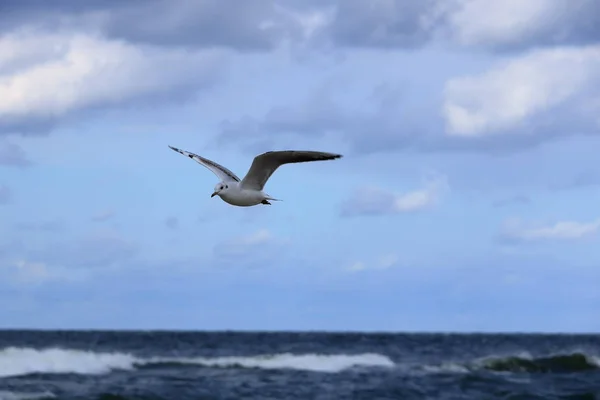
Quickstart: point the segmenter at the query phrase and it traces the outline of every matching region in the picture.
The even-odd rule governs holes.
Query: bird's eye
[[[226,185],[225,188],[228,188],[228,185]]]

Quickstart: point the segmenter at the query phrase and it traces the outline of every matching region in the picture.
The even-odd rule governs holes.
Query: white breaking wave
[[[311,354],[298,355],[286,353],[269,356],[237,357],[203,358],[162,360],[162,362],[175,362],[189,364],[195,364],[212,367],[234,367],[238,366],[248,368],[279,369],[292,369],[305,370],[319,372],[339,372],[352,367],[393,367],[396,365],[387,357],[382,355],[371,353],[352,355],[345,355],[341,354],[337,355]]]
[[[133,369],[136,359],[133,355],[118,353],[98,353],[87,351],[56,348],[41,349],[11,347],[0,350],[0,377],[23,375],[34,373],[66,373],[89,374],[103,374],[118,369]]]
[[[139,358],[131,354],[123,353],[107,353],[70,349],[55,348],[41,349],[11,347],[0,350],[0,377],[16,376],[37,373],[105,374],[115,370],[130,370],[140,367],[169,363],[228,368],[233,367],[275,369],[293,369],[320,372],[339,372],[352,367],[395,367],[394,362],[384,355],[370,353],[353,355],[337,354],[328,355],[320,354],[309,354],[297,355],[288,353],[271,355],[239,357],[221,357],[209,358],[205,357],[191,358]]]
[[[56,397],[55,395],[49,392],[29,393],[24,393],[4,391],[0,391],[0,400],[32,400],[51,399]]]

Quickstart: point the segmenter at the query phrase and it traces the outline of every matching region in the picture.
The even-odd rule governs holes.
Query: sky
[[[78,1],[5,0],[0,9],[0,328],[80,329],[293,330],[503,332],[600,332],[600,210],[600,5],[597,0],[321,0],[246,0],[235,4],[219,0]],[[202,155],[244,176],[255,155],[268,150],[297,149],[328,151],[345,155],[339,160],[281,166],[268,181],[264,191],[283,201],[246,208],[233,207],[210,195],[218,180],[208,169],[169,149],[169,145]]]

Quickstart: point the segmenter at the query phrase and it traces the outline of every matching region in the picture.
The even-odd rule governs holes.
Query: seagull
[[[230,205],[244,207],[254,206],[259,204],[272,205],[268,200],[281,201],[266,194],[263,189],[267,181],[278,167],[285,164],[338,159],[343,155],[333,153],[313,151],[286,150],[280,151],[269,151],[255,157],[245,177],[240,180],[233,172],[213,161],[193,153],[168,145],[171,149],[197,162],[213,172],[221,180],[215,187],[211,198],[217,195],[224,201]]]

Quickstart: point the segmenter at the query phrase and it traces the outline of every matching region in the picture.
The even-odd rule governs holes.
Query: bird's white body
[[[254,206],[260,204],[270,205],[269,200],[276,200],[264,192],[263,188],[269,178],[277,168],[284,164],[337,159],[343,156],[338,154],[312,151],[296,151],[292,150],[267,152],[255,157],[246,176],[242,180],[228,169],[211,160],[190,152],[169,146],[173,150],[192,159],[212,171],[221,180],[215,187],[211,197],[218,196],[227,203],[236,206],[245,207]]]
[[[241,188],[238,182],[232,182],[227,184],[227,188],[218,191],[217,194],[222,200],[231,205],[245,207],[254,206],[262,203],[266,200],[275,200],[262,191],[252,190]],[[216,186],[222,185],[220,184]]]

